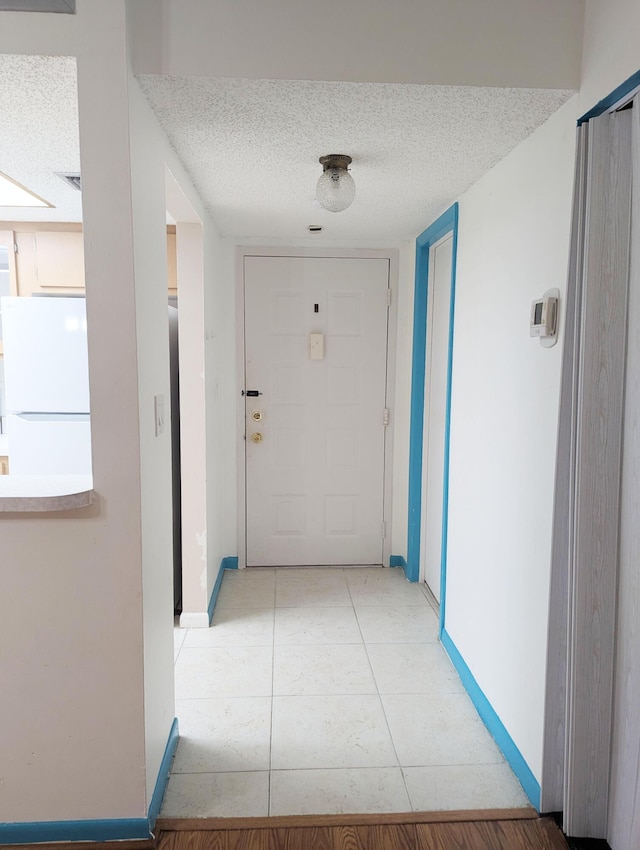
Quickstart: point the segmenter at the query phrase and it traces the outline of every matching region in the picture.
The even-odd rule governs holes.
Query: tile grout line
[[[399,757],[395,741],[392,734],[382,695],[379,684],[372,666],[367,643],[362,634],[364,647],[377,690],[380,703],[390,739],[393,747],[401,777],[406,796],[412,811],[416,810],[407,783],[404,768]],[[375,645],[391,646],[392,648],[395,644],[388,642],[381,643]],[[360,629],[360,623],[354,603],[354,611]],[[393,605],[389,607],[417,607],[415,606],[407,606]],[[363,607],[373,607],[371,606],[360,606]],[[349,590],[351,596],[351,588]]]
[[[393,736],[383,700],[379,688],[377,681],[376,680],[376,685],[378,688],[380,702],[384,718],[396,757],[406,795],[412,810],[415,811],[412,800],[406,780],[404,769],[399,756],[395,741]]]
[[[413,802],[409,793],[404,773],[398,754],[395,742],[392,735],[391,730],[380,691],[380,687],[374,672],[369,654],[368,647],[363,634],[356,608],[354,602],[353,607],[355,616],[357,621],[370,670],[372,675],[380,705],[385,722],[389,738],[391,742],[402,781],[402,787],[403,787],[412,810],[413,812]],[[353,599],[348,581],[347,582],[349,593],[353,603]]]

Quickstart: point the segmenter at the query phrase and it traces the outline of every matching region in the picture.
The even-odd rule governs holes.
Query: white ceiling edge
[[[180,160],[214,219],[221,235],[237,238],[305,238],[309,223],[323,226],[322,239],[398,241],[416,237],[425,226],[553,114],[575,92],[571,90],[521,89],[211,78],[141,76],[139,82]],[[352,155],[351,173],[356,183],[356,198],[351,207],[341,213],[330,213],[315,202],[315,185],[322,170],[317,158],[329,152]]]
[[[241,239],[307,239],[309,224],[320,224],[324,231],[313,238],[318,245],[330,242],[390,243],[411,238],[541,124],[574,93],[567,91],[359,83],[167,77],[150,76],[139,81],[169,139],[215,221],[221,235]],[[80,171],[75,58],[68,57],[0,55],[0,113],[3,117],[3,171],[52,204],[54,208],[0,208],[0,219],[7,221],[82,222],[81,194],[54,173]],[[350,208],[336,215],[320,208],[313,197],[321,168],[317,157],[329,153],[346,153],[354,157],[351,171],[356,183],[356,199]]]

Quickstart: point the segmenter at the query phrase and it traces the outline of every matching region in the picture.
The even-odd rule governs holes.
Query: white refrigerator
[[[84,298],[54,297],[3,297],[1,301],[9,462],[9,473],[19,475],[64,475],[91,474],[91,455],[86,307]]]

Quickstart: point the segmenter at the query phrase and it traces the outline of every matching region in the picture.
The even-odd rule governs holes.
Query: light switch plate
[[[165,398],[163,394],[154,396],[154,405],[155,427],[155,436],[161,435],[165,430]]]

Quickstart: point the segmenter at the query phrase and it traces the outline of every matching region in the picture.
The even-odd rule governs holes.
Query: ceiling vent
[[[73,188],[81,192],[81,177],[80,173],[70,173],[56,172],[54,173]]]

